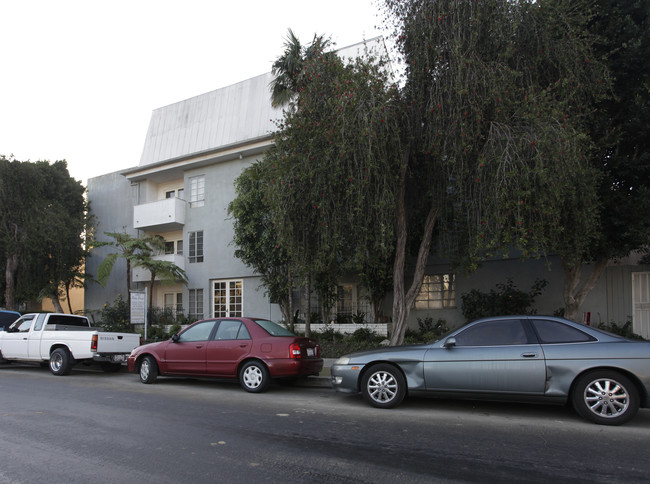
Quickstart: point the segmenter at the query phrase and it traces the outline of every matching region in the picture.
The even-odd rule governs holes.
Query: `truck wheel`
[[[153,357],[148,355],[144,357],[140,365],[140,378],[141,382],[147,384],[154,383],[157,377],[158,373],[158,369],[156,361]]]
[[[70,371],[73,363],[73,359],[69,351],[65,348],[57,348],[51,353],[50,358],[49,366],[50,366],[51,373],[58,376],[67,375]]]

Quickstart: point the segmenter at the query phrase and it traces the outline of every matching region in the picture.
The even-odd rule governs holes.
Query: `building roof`
[[[275,128],[273,121],[281,117],[282,111],[271,106],[269,85],[273,78],[272,73],[268,73],[250,79],[154,110],[150,122],[139,166],[144,166],[178,158],[265,137],[270,137]]]
[[[249,145],[262,146],[272,142],[272,134],[276,128],[275,121],[282,118],[282,108],[272,108],[271,102],[270,85],[273,79],[271,72],[166,106],[153,110],[139,166],[125,171],[126,177],[138,176],[169,164],[177,164],[191,157],[210,157],[222,152],[237,153],[240,148]],[[337,50],[342,58],[351,58],[364,55],[366,50],[375,54],[386,54],[386,49],[382,38],[378,37]]]

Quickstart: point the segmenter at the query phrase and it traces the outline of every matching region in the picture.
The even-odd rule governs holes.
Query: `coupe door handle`
[[[521,356],[525,358],[533,358],[537,357],[537,353],[523,353]]]

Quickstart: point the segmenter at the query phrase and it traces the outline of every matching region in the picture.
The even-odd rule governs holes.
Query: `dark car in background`
[[[9,326],[19,318],[20,318],[21,314],[17,312],[13,311],[5,310],[0,310],[0,331],[6,331]]]
[[[500,400],[530,401],[563,404],[569,401],[582,417],[599,424],[618,425],[630,420],[641,407],[650,407],[650,342],[626,339],[594,328],[560,318],[531,315],[487,318],[470,323],[428,344],[409,346],[391,347],[346,355],[337,360],[331,369],[332,386],[338,391],[351,393],[360,392],[368,404],[380,408],[396,407],[408,393],[420,393],[439,397]]]
[[[193,376],[238,379],[243,389],[253,393],[266,391],[272,379],[290,379],[317,374],[322,370],[323,364],[318,343],[314,339],[296,336],[285,328],[271,321],[253,318],[216,318],[196,322],[166,341],[144,345],[134,349],[127,361],[128,371],[139,373],[142,383],[153,383],[159,375]]]

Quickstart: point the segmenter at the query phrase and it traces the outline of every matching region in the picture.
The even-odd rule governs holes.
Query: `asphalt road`
[[[641,410],[634,420],[622,427],[598,426],[581,420],[570,408],[496,403],[487,403],[411,398],[394,411],[369,408],[359,396],[337,394],[329,388],[272,386],[267,394],[246,394],[236,383],[163,377],[155,385],[143,385],[133,373],[105,374],[91,369],[75,368],[70,376],[56,377],[38,366],[0,365],[0,484],[27,483],[128,483],[157,482],[282,483],[557,482],[649,482],[650,410]]]

